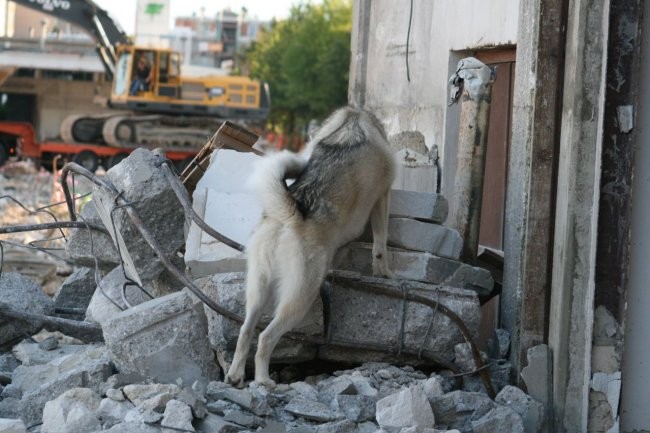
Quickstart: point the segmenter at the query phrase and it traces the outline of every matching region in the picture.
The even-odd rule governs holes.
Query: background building
[[[169,0],[138,0],[137,5],[135,32],[135,41],[136,45],[163,47],[167,47],[169,43],[169,38],[163,37],[169,33],[169,25],[170,15]]]

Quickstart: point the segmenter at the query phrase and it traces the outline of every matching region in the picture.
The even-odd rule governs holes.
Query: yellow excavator
[[[87,31],[97,41],[97,52],[105,68],[107,78],[113,80],[108,106],[120,111],[98,115],[73,115],[64,120],[61,127],[61,137],[66,142],[101,143],[118,147],[129,147],[141,145],[163,147],[201,147],[224,120],[260,122],[268,116],[270,104],[269,90],[267,84],[242,76],[212,75],[188,77],[182,74],[181,57],[179,53],[169,49],[135,46],[117,23],[107,12],[90,0],[11,0],[18,4],[64,20],[76,25]]]

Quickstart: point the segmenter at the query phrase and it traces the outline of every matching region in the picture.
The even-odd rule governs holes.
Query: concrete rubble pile
[[[486,394],[467,343],[449,317],[425,305],[354,289],[365,285],[423,295],[456,313],[476,339],[480,318],[479,297],[490,293],[493,284],[489,272],[458,262],[461,242],[456,232],[440,225],[447,217],[447,201],[439,195],[393,190],[390,225],[390,264],[397,279],[372,278],[370,246],[367,242],[355,242],[342,249],[317,301],[296,332],[328,342],[320,344],[284,339],[274,353],[272,378],[279,384],[271,390],[251,384],[241,391],[219,381],[231,361],[240,324],[210,311],[193,293],[170,277],[137,232],[122,209],[113,210],[111,197],[98,190],[80,214],[85,221],[106,226],[112,237],[76,228],[66,248],[75,270],[52,299],[39,295],[39,287],[21,275],[4,272],[0,277],[0,293],[10,308],[75,318],[100,325],[104,341],[88,345],[59,333],[51,333],[0,321],[0,433],[161,432],[342,432],[540,432],[545,419],[543,405],[510,384],[511,367],[507,360],[509,336],[499,329],[483,356],[498,396],[492,401]],[[132,203],[167,255],[182,267],[181,248],[206,270],[212,265],[223,272],[195,277],[195,284],[213,300],[234,313],[244,314],[244,261],[238,255],[212,243],[221,252],[215,255],[199,241],[185,243],[184,232],[191,238],[192,226],[186,227],[184,211],[161,174],[151,151],[137,150],[105,176]],[[417,353],[435,353],[442,364],[451,362],[466,375],[460,376]],[[212,163],[222,158],[250,158],[242,153],[221,151]],[[221,199],[233,194],[247,201],[244,191],[230,192],[222,184]],[[330,374],[318,374],[342,363],[352,368]],[[232,237],[245,244],[246,230]],[[211,195],[197,186],[195,197]],[[246,220],[251,228],[256,220],[255,214]],[[221,221],[232,221],[225,210]],[[209,261],[199,257],[207,250]],[[206,220],[221,232],[220,225]],[[133,285],[138,280],[145,290]]]

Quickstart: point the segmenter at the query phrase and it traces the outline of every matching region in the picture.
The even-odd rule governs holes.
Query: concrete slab
[[[393,248],[388,248],[388,266],[397,278],[468,289],[476,291],[481,297],[487,295],[492,291],[494,284],[491,274],[485,269],[470,266],[459,261],[433,255],[433,254]],[[372,276],[372,244],[357,242],[344,246],[337,254],[334,260],[333,268],[341,270],[359,272],[364,275]]]

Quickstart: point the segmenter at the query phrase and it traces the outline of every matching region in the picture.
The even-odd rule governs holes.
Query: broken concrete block
[[[95,289],[86,311],[85,321],[98,323],[102,324],[129,307],[124,300],[124,296],[131,306],[138,305],[151,299],[149,295],[155,298],[173,292],[172,288],[159,281],[146,281],[144,284],[144,289],[147,293],[131,283],[126,278],[122,267],[118,266],[111,271],[100,281],[100,285]],[[127,284],[125,291],[124,284]]]
[[[100,269],[107,270],[111,269],[120,264],[118,252],[109,234],[84,228],[72,229],[65,246],[66,253],[68,261],[74,265],[92,268],[96,265],[95,258]],[[97,210],[93,203],[89,201],[81,210],[79,220],[102,227],[104,226]]]
[[[531,397],[542,404],[545,408],[549,408],[551,403],[549,399],[552,387],[552,357],[550,349],[547,345],[543,344],[528,349],[527,354],[528,365],[523,368],[520,374],[526,386],[527,392]]]
[[[19,419],[14,419],[0,418],[0,433],[28,433],[25,425],[23,421]]]
[[[73,388],[63,393],[55,399],[50,401],[45,404],[43,412],[43,424],[41,430],[42,433],[90,433],[101,429],[101,423],[98,417],[98,411],[101,399],[93,390],[86,388]]]
[[[415,386],[406,389],[400,392],[386,397],[378,401],[376,407],[376,418],[378,423],[381,428],[387,431],[398,431],[404,427],[433,427],[435,422],[434,415],[426,395],[421,387]]]
[[[55,307],[58,308],[68,308],[81,309],[85,310],[88,306],[92,297],[96,287],[95,274],[94,268],[79,268],[68,277],[58,289],[53,298]]]
[[[462,240],[459,233],[456,230],[439,225],[414,220],[405,218],[389,218],[388,227],[388,245],[411,250],[426,252],[439,256],[454,259],[459,259],[462,247]]]
[[[434,398],[431,404],[437,424],[445,425],[450,429],[457,429],[461,431],[471,431],[471,420],[475,413],[487,413],[497,405],[485,394],[473,392],[454,391],[437,398]],[[500,430],[493,430],[495,432]]]
[[[545,413],[543,405],[524,393],[522,390],[513,386],[505,386],[498,394],[495,401],[502,405],[507,406],[519,414],[523,422],[525,433],[536,433],[540,432],[546,420]]]
[[[88,346],[84,345],[72,344],[61,345],[54,351],[48,351],[44,350],[36,343],[32,343],[27,340],[25,340],[13,347],[12,351],[15,356],[23,366],[31,366],[35,365],[46,364],[55,359],[65,355],[79,353],[88,350]]]
[[[259,417],[243,411],[237,410],[224,410],[224,419],[225,421],[234,423],[238,425],[246,427],[252,430],[256,430],[260,426],[264,425],[263,419]]]
[[[177,292],[141,304],[118,314],[103,324],[103,335],[115,363],[120,371],[136,372],[162,383],[176,383],[191,386],[195,381],[216,378],[218,373],[207,335],[207,322],[202,304],[194,302],[192,298],[183,292]]]
[[[58,348],[59,346],[58,340],[53,336],[45,339],[37,344],[39,348],[40,349],[46,351],[52,351]]]
[[[352,433],[356,432],[356,423],[346,419],[344,420],[325,423],[318,425],[316,429],[316,433]]]
[[[523,423],[521,417],[514,411],[508,407],[499,405],[498,405],[477,420],[471,422],[473,433],[492,433],[496,432],[509,433],[524,433]]]
[[[600,392],[606,395],[612,413],[617,415],[620,398],[621,388],[621,371],[612,374],[600,373],[595,373],[592,378],[591,384],[591,388],[593,391]]]
[[[28,425],[40,422],[45,403],[55,398],[64,392],[72,388],[79,387],[89,388],[97,393],[101,392],[102,385],[113,372],[110,359],[107,350],[102,346],[88,346],[89,348],[84,352],[61,356],[44,365],[26,366],[21,366],[15,369],[12,385],[20,390],[22,398],[15,403],[18,411],[16,416],[21,418]],[[8,405],[15,404],[9,401]],[[4,409],[0,408],[0,412]]]
[[[621,357],[622,355],[615,345],[600,346],[594,345],[592,348],[591,358],[592,366],[592,372],[613,373],[621,370]]]
[[[242,316],[245,316],[245,280],[244,273],[228,273],[226,274],[218,274],[196,280],[195,283],[204,293],[218,304],[229,310]],[[225,370],[228,368],[235,350],[240,328],[240,324],[227,319],[205,306],[205,312],[208,318],[210,342]],[[271,362],[300,362],[316,358],[317,349],[314,344],[298,341],[282,339],[272,354]],[[293,330],[311,336],[322,336],[324,327],[323,323],[322,302],[318,297],[302,322]],[[272,310],[268,309],[262,317],[260,323],[263,327],[270,322]],[[249,360],[252,360],[255,353],[257,341],[257,332],[249,354]]]
[[[391,298],[370,292],[354,290],[355,285],[382,287],[400,291],[406,291],[423,296],[440,303],[455,312],[463,321],[473,336],[477,335],[480,318],[480,307],[476,293],[468,290],[436,286],[418,282],[408,282],[360,276],[337,271],[331,273],[323,292],[326,309],[334,314],[329,320],[328,337],[335,344],[338,339],[353,342],[378,344],[388,349],[390,353],[350,348],[338,348],[333,345],[319,347],[319,357],[326,360],[356,362],[404,360],[393,355],[401,345],[404,351],[417,352],[421,349],[428,350],[450,361],[453,359],[453,346],[464,340],[456,325],[445,315],[427,306],[407,301],[405,308],[403,299]],[[417,364],[427,361],[414,358],[409,361]],[[400,332],[404,310],[403,342]]]
[[[202,217],[206,223],[222,234],[235,241],[245,245],[253,229],[261,217],[262,209],[257,197],[246,189],[247,180],[255,163],[261,158],[252,153],[222,149],[213,153],[210,164],[197,186],[193,195],[193,206],[198,215]],[[185,262],[190,273],[195,279],[217,273],[245,271],[245,254],[224,245],[202,231],[196,224],[192,223],[189,230],[186,245]]]
[[[433,255],[429,253],[404,250],[395,248],[388,248],[388,266],[397,278],[468,289],[476,291],[481,297],[492,293],[494,282],[490,272],[484,269],[470,266],[459,261]],[[372,276],[372,243],[353,242],[340,249],[337,253],[334,262],[333,269],[358,272],[368,276]]]
[[[247,428],[225,421],[222,417],[212,414],[208,414],[205,418],[201,420],[196,423],[196,428],[198,432],[207,433],[235,433],[246,429]]]
[[[411,148],[403,148],[395,153],[395,159],[400,166],[395,175],[395,179],[392,186],[393,189],[402,190],[424,192],[432,192],[436,191],[438,180],[438,169],[435,161],[437,155],[426,151],[426,146],[420,152]]]
[[[348,395],[342,394],[337,396],[334,400],[335,403],[333,409],[344,414],[347,419],[356,422],[362,422],[374,419],[376,410],[376,400],[372,397],[361,395]]]
[[[121,422],[125,419],[127,413],[134,408],[134,404],[126,400],[118,401],[110,398],[106,398],[101,401],[98,410],[98,415],[104,427],[111,427]]]
[[[302,418],[319,422],[325,422],[334,420],[336,417],[335,413],[326,405],[322,403],[305,399],[301,397],[295,397],[287,404],[284,410],[294,415]]]
[[[175,430],[190,431],[195,431],[192,425],[193,415],[190,406],[178,400],[170,400],[166,405],[161,424],[162,427],[168,427]]]
[[[0,355],[0,384],[5,385],[11,382],[13,374],[13,372],[21,363],[14,355],[13,353],[9,353]]]
[[[138,148],[119,164],[107,171],[105,180],[111,182],[138,214],[146,227],[159,244],[166,257],[173,257],[184,243],[184,230],[185,218],[183,209],[161,170],[157,165],[159,158],[150,151],[143,148]],[[123,240],[137,272],[142,280],[152,279],[159,275],[163,267],[155,254],[132,222],[125,209],[119,209],[112,212],[114,205],[114,197],[109,191],[95,186],[93,190],[93,203],[112,235],[111,215],[116,229]]]
[[[30,279],[18,273],[10,272],[4,272],[0,274],[0,302],[5,304],[10,308],[17,311],[38,314],[51,315],[54,311],[54,307],[52,302],[48,296],[43,292],[42,288]],[[27,335],[35,334],[40,328],[40,325],[30,322],[11,320],[3,320],[0,324],[0,346],[7,345],[22,339]]]
[[[400,190],[392,189],[390,196],[390,203],[389,214],[393,217],[401,217],[414,219],[441,224],[445,221],[448,215],[449,207],[446,198],[439,194],[411,191]]]
[[[246,389],[238,389],[227,387],[228,388],[223,388],[213,394],[215,398],[230,401],[251,412],[259,416],[266,416],[271,413],[271,409],[264,398],[259,395],[254,395],[252,388]]]
[[[494,359],[506,359],[508,355],[510,348],[510,332],[504,329],[497,328],[492,338],[488,341],[489,351],[490,357]]]
[[[186,269],[193,278],[199,278],[217,273],[236,272],[243,272],[246,268],[246,254],[236,250],[215,239],[203,231],[196,223],[192,222],[189,229],[186,242],[186,251],[184,257]],[[195,211],[207,224],[216,229],[215,223],[212,219],[214,213],[210,207],[210,212],[206,211],[207,202],[218,203],[213,195],[220,194],[206,187],[193,193],[193,207]],[[242,241],[246,242],[247,237]]]

